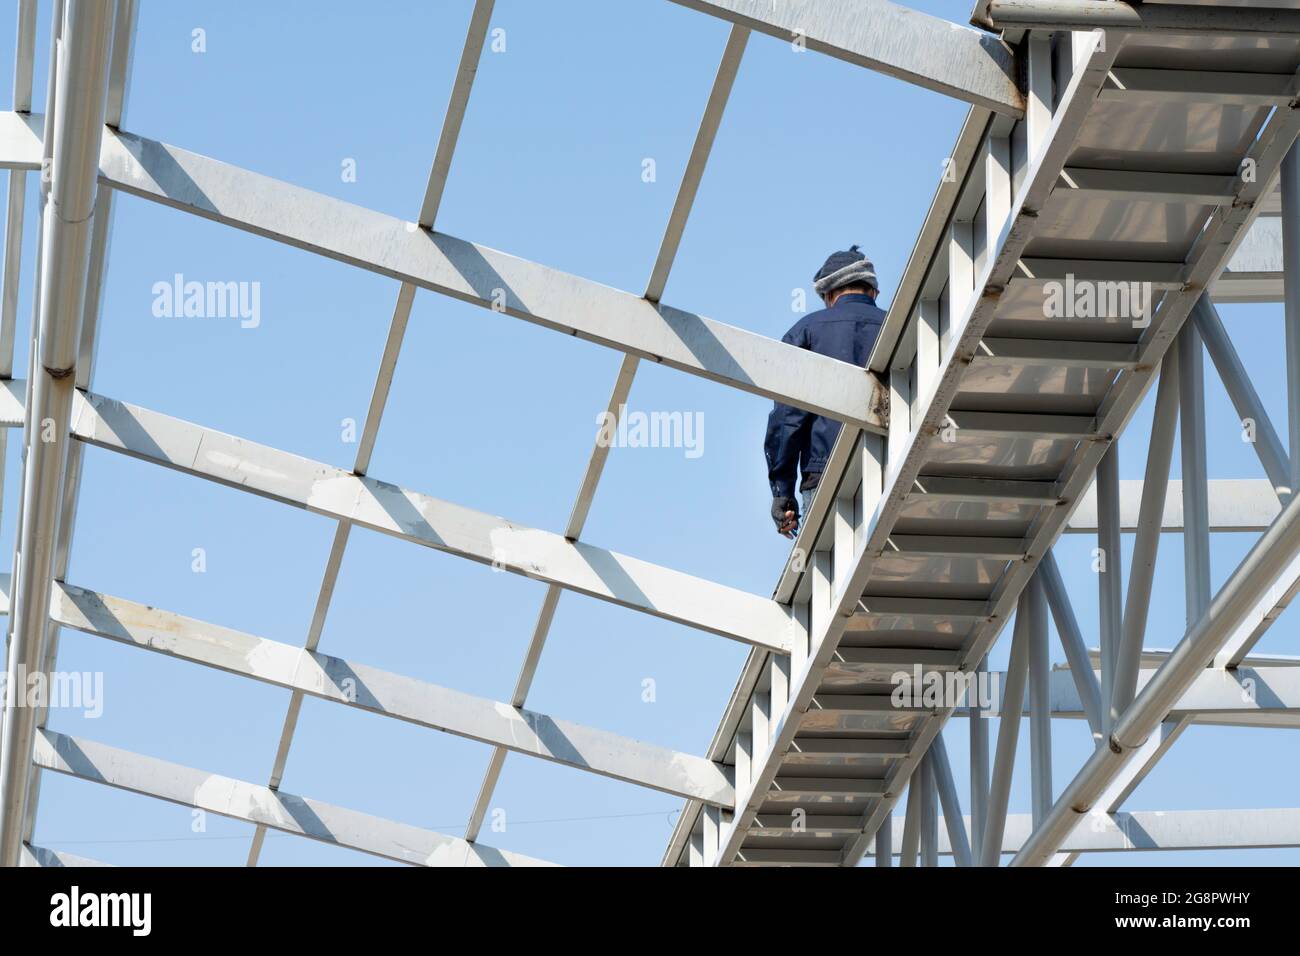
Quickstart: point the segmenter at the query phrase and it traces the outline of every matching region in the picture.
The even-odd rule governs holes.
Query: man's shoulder
[[[843,302],[834,307],[820,309],[806,314],[795,323],[786,334],[786,338],[793,340],[803,332],[824,324],[838,322],[855,322],[865,318],[877,324],[882,323],[887,313],[872,302],[860,301],[856,302]]]
[[[802,317],[791,327],[790,332],[792,334],[803,328],[813,325],[825,320],[831,316],[832,310],[827,308],[823,308],[806,314]]]
[[[787,341],[795,341],[799,336],[807,331],[817,321],[817,317],[829,310],[822,309],[815,312],[805,314],[794,323],[789,329],[783,338]]]
[[[854,318],[867,318],[873,321],[879,322],[883,320],[887,313],[874,302],[868,301],[856,301],[854,302],[844,303],[846,311]]]

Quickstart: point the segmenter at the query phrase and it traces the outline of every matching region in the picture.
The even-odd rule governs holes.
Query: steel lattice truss
[[[264,783],[230,779],[46,729],[46,712],[6,700],[0,773],[0,861],[8,865],[94,865],[32,844],[41,772],[51,770],[255,824],[249,864],[256,864],[268,828],[419,865],[534,865],[542,862],[477,841],[501,770],[510,751],[667,792],[688,801],[663,860],[666,865],[857,864],[873,847],[877,865],[933,863],[944,853],[967,865],[1070,863],[1082,851],[1300,845],[1300,809],[1126,814],[1121,804],[1190,723],[1295,727],[1300,720],[1300,667],[1248,654],[1300,585],[1300,456],[1289,458],[1215,311],[1214,301],[1286,301],[1291,449],[1300,445],[1300,271],[1282,269],[1283,235],[1300,238],[1300,162],[1288,156],[1300,126],[1300,9],[1106,0],[981,0],[967,29],[879,0],[674,0],[732,26],[645,293],[623,292],[436,231],[437,214],[494,7],[476,0],[428,183],[415,225],[122,130],[136,0],[56,0],[47,116],[31,113],[37,3],[19,0],[14,110],[0,115],[0,164],[11,171],[0,321],[0,420],[24,431],[23,489],[11,595],[8,676],[53,671],[63,626],[291,690],[272,776]],[[618,415],[642,359],[841,420],[840,439],[773,598],[760,597],[584,543],[582,533],[609,449],[597,442],[563,532],[528,528],[371,477],[368,468],[417,289],[481,305],[624,353],[607,410]],[[749,36],[755,30],[962,99],[971,105],[867,371],[660,303]],[[387,340],[353,469],[330,466],[94,393],[91,376],[114,195],[120,191],[393,278],[399,285]],[[337,527],[305,645],[285,644],[82,588],[64,580],[86,443],[333,518]],[[355,525],[527,576],[548,585],[512,699],[486,700],[322,653],[318,645],[351,529]],[[751,653],[706,755],[685,754],[524,709],[557,604],[566,589],[750,645]],[[305,695],[489,743],[493,757],[463,840],[283,792],[280,785]],[[971,721],[970,817],[965,819],[940,732],[951,716],[978,717],[972,705],[894,702],[894,673],[976,676],[1013,611],[1010,662],[993,709],[1030,718],[1032,815],[1007,815],[1020,719]],[[1253,422],[1266,481],[1207,481],[1202,352],[1207,350],[1241,418]],[[1050,548],[1063,531],[1097,533],[1100,553],[1117,555],[1122,532],[1137,542],[1126,590],[1118,558],[1099,576],[1100,649],[1089,651]],[[1160,530],[1184,532],[1188,632],[1172,653],[1143,650]],[[33,359],[27,381],[12,378],[27,176],[43,169]],[[1139,315],[1061,316],[1044,307],[1056,283],[1146,289],[1153,298]],[[1051,778],[1051,719],[1085,719],[1097,749],[1059,796]],[[1156,406],[1144,481],[1119,482],[1115,443],[1153,384]],[[1216,596],[1209,589],[1210,531],[1255,530],[1263,536]],[[1050,667],[1048,613],[1062,641],[1068,667]],[[1183,481],[1168,481],[1179,417]]]

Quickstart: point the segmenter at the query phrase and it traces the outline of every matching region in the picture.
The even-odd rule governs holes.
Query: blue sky
[[[727,25],[663,0],[498,0],[492,26],[505,31],[505,51],[484,54],[437,226],[443,231],[624,289],[643,290],[727,35]],[[408,220],[417,214],[473,2],[166,2],[142,0],[125,129]],[[343,419],[363,421],[397,292],[397,282],[124,195],[117,198],[94,391],[339,466],[351,467],[357,446],[342,440]],[[795,321],[790,301],[829,252],[858,242],[875,260],[887,307],[966,109],[954,100],[761,36],[752,37],[663,301],[777,338]],[[563,529],[621,358],[617,352],[419,291],[370,472],[371,476],[549,530]],[[335,526],[329,519],[89,448],[68,582],[293,644],[305,640]],[[772,532],[761,445],[769,402],[678,372],[643,363],[630,397],[632,410],[699,412],[705,424],[702,456],[664,448],[613,449],[584,537],[593,543],[763,595],[771,593],[789,544]],[[320,650],[496,699],[509,698],[545,586],[362,529],[353,530]],[[704,752],[746,653],[745,646],[570,593],[564,595],[528,703],[531,708],[694,753]],[[65,631],[58,668],[105,673],[104,715],[95,720],[56,710],[53,728],[259,784],[268,778],[289,694],[283,690]],[[282,789],[452,834],[462,833],[490,754],[490,747],[315,700],[306,701]],[[657,864],[679,805],[675,798],[521,756],[509,756],[493,805],[506,811],[506,829],[483,842],[567,864]],[[189,809],[45,774],[36,841],[117,864],[243,864],[253,827],[211,816],[196,834]],[[1129,803],[1137,809],[1287,806],[1297,780],[1279,731],[1191,729]],[[192,280],[260,282],[261,323],[154,317],[152,286],[179,273]],[[1227,307],[1223,314],[1280,432],[1286,433],[1280,306]],[[1206,370],[1212,478],[1262,475],[1211,366]],[[1182,633],[1181,536],[1164,536],[1147,646],[1171,647]],[[1087,638],[1096,645],[1095,578],[1087,567],[1091,539],[1072,537],[1056,550]],[[271,833],[263,864],[377,864],[367,855]],[[1086,757],[1091,741],[1082,722],[1055,731],[1057,791]],[[1293,852],[1168,854],[1141,862],[1291,863]],[[1151,410],[1142,410],[1121,447],[1123,477],[1140,477]],[[20,444],[11,434],[0,540],[12,549]],[[1216,586],[1250,546],[1250,535],[1218,536],[1212,550]],[[28,215],[20,319],[29,315],[36,222]],[[50,5],[41,3],[35,109],[42,109]],[[13,3],[0,21],[0,73],[12,73]],[[965,780],[965,722],[946,733],[958,780]],[[914,0],[910,6],[962,22],[964,5]],[[1286,614],[1259,650],[1288,652]],[[1017,780],[1012,811],[1028,810],[1027,780]],[[191,51],[193,29],[205,30],[207,52]],[[207,572],[192,571],[193,549],[205,549]],[[655,160],[656,181],[642,181],[645,159]],[[24,330],[15,367],[26,368]]]

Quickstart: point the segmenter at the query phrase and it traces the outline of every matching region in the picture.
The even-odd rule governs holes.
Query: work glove
[[[798,526],[799,516],[799,505],[794,497],[774,497],[772,502],[771,515],[778,532],[788,538],[794,537],[794,533]],[[791,518],[787,513],[793,513]]]

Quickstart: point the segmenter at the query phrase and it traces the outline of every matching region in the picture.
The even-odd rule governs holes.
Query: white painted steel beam
[[[1239,849],[1283,848],[1300,846],[1300,809],[1274,809],[1147,811],[1090,814],[1089,826],[1079,828],[1061,848],[1066,853]],[[1002,846],[1002,853],[1016,853],[1022,846],[1032,827],[1030,814],[1009,815]],[[953,847],[945,826],[940,826],[939,855],[953,855]],[[901,821],[894,819],[892,828],[896,839],[902,828]]]
[[[1254,667],[1265,666],[1295,666],[1300,665],[1300,656],[1292,655],[1260,654],[1252,654],[1243,662],[1248,666]],[[1143,668],[1157,668],[1165,662],[1173,651],[1167,648],[1148,648],[1143,651],[1141,662]],[[1098,656],[1097,648],[1091,648],[1088,653],[1090,662],[1096,663]]]
[[[20,379],[2,379],[0,383],[0,427],[7,428],[22,428],[24,424],[27,381]]]
[[[851,365],[700,316],[437,232],[148,139],[108,131],[101,160],[101,177],[114,188],[425,288],[769,398],[865,427],[882,430],[881,393],[870,375]]]
[[[480,698],[365,665],[259,637],[137,603],[69,585],[57,585],[51,612],[53,622],[90,634],[386,716],[677,795],[727,807],[735,800],[732,786],[722,767],[711,761],[484,698]]]
[[[1300,715],[1300,666],[1263,664],[1230,669],[1207,667],[1197,674],[1169,711],[1169,719],[1198,718],[1222,714],[1277,714]],[[1050,672],[1049,693],[1051,717],[1065,719],[1087,719],[1071,669],[1055,669]],[[1158,670],[1158,666],[1146,666],[1138,671],[1137,685],[1139,692],[1151,682]],[[990,716],[1001,715],[1001,691],[988,712]],[[998,678],[1003,685],[1011,678],[1005,673],[999,673]],[[1023,715],[1029,716],[1029,711],[1022,706]]]
[[[27,111],[0,111],[0,169],[32,171],[41,169],[43,149],[42,134],[45,116]]]
[[[1251,302],[1282,302],[1284,291],[1281,220],[1276,216],[1262,215],[1257,218],[1228,262],[1226,269],[1210,289],[1211,298],[1217,303]]]
[[[1209,479],[1208,484],[1208,530],[1214,532],[1263,532],[1282,510],[1272,484],[1265,479]],[[1126,479],[1119,482],[1120,527],[1123,532],[1136,531],[1143,484],[1142,479]],[[1095,533],[1097,529],[1097,492],[1095,484],[1086,491],[1066,526],[1066,533]],[[1183,481],[1169,480],[1161,521],[1161,531],[1182,531],[1184,527]]]
[[[1219,533],[1260,533],[1268,527],[1281,511],[1281,506],[1268,479],[1208,479],[1209,531]],[[1013,481],[927,476],[917,480],[915,493],[937,499],[982,502],[993,500],[1030,504],[1055,503],[1057,496],[1052,482]],[[23,424],[23,395],[25,379],[0,380],[0,428],[21,428]],[[1065,534],[1094,534],[1098,531],[1096,484],[1089,486],[1071,515],[1064,530]],[[1123,479],[1119,481],[1120,529],[1125,533],[1136,531],[1143,479]],[[1161,526],[1162,532],[1180,532],[1184,529],[1183,486],[1180,479],[1171,479],[1168,484]],[[924,545],[927,536],[909,536]],[[963,548],[962,553],[970,553],[970,548]]]
[[[100,163],[100,180],[115,189],[571,335],[774,400],[883,433],[884,391],[871,375],[853,366],[779,341],[494,250],[143,137],[106,129]],[[21,114],[0,114],[0,167],[38,168],[39,146]]]
[[[520,854],[470,843],[461,839],[135,753],[93,741],[47,731],[38,734],[34,755],[37,767],[303,837],[413,865],[456,867],[505,867],[554,865]]]
[[[1293,38],[1300,34],[1300,10],[1204,4],[1131,3],[1115,0],[988,0],[983,21],[991,30],[1091,30],[1102,29],[1143,33],[1264,39],[1272,37]]]
[[[521,526],[493,516],[98,395],[77,396],[73,435],[88,443],[350,523],[680,623],[786,654],[791,645],[788,611],[776,602],[538,529]]]
[[[64,868],[107,867],[111,865],[96,860],[42,847],[25,844],[22,849],[20,867]]]
[[[682,5],[887,75],[1002,113],[1022,116],[1024,104],[1016,83],[1014,54],[997,38],[886,0],[707,0],[673,0]]]

